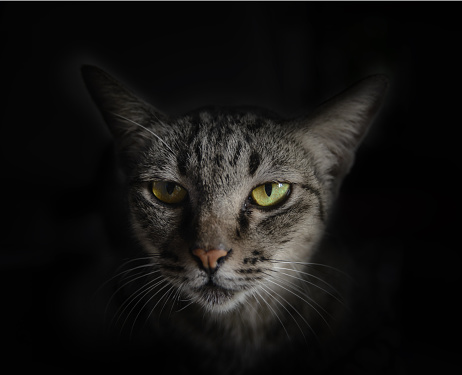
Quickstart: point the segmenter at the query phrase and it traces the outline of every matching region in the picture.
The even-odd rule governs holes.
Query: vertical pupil
[[[172,182],[167,182],[166,185],[166,190],[169,195],[171,195],[173,192],[176,184]]]
[[[268,183],[266,184],[265,185],[265,191],[268,197],[270,197],[272,192],[272,184]]]

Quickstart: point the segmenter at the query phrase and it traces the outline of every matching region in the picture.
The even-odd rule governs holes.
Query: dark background
[[[458,3],[179,3],[102,3],[97,4],[75,3],[0,3],[0,67],[2,96],[0,118],[1,214],[0,293],[2,356],[2,365],[13,363],[17,369],[80,373],[103,347],[95,338],[100,319],[94,291],[107,277],[114,264],[114,254],[124,240],[124,223],[117,205],[110,136],[84,88],[79,69],[82,64],[93,64],[103,67],[167,113],[177,113],[205,104],[254,104],[268,107],[286,116],[297,116],[368,74],[383,73],[391,78],[389,94],[379,117],[358,154],[357,164],[342,188],[337,214],[345,222],[339,229],[347,240],[361,240],[365,257],[375,257],[374,246],[382,249],[384,279],[392,293],[390,322],[395,350],[389,373],[417,373],[425,370],[446,373],[459,367],[461,257],[459,240],[460,106],[461,43],[460,8]],[[115,368],[125,354],[102,350],[98,358],[108,369]]]

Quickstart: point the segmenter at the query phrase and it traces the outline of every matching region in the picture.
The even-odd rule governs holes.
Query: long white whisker
[[[326,321],[320,313],[316,309],[312,304],[302,298],[302,296],[306,297],[307,299],[313,303],[321,310],[330,317],[333,318],[333,317],[322,305],[317,302],[314,298],[310,297],[309,292],[308,293],[304,290],[290,281],[280,277],[276,277],[273,275],[267,275],[274,279],[279,281],[283,283],[289,287],[289,288],[294,289],[301,293],[301,296],[295,293],[288,290],[290,292],[298,298],[305,302],[319,314],[330,328],[329,324]],[[275,283],[280,287],[285,289],[282,285]],[[272,280],[267,280],[270,281]]]
[[[172,286],[163,294],[161,298],[160,297],[154,306],[151,310],[146,319],[145,324],[146,325],[155,309],[160,302],[174,287],[174,285],[170,285]],[[169,285],[169,283],[168,283],[158,291],[155,294],[155,295],[150,298],[147,302],[148,302],[157,294],[163,289]],[[144,309],[144,306],[143,307]]]
[[[146,264],[132,268],[123,271],[118,273],[107,280],[95,291],[95,295],[97,294],[112,281],[117,278],[124,274],[127,274],[137,269],[141,268],[145,268],[155,266],[155,264],[153,263],[148,263],[150,264]],[[144,258],[136,258],[138,259],[133,259],[127,262],[126,262],[121,266],[117,268],[119,269],[121,268],[125,265],[129,263]],[[150,256],[149,258],[145,258],[147,259],[151,259]]]
[[[111,302],[115,298],[116,294],[129,284],[141,278],[146,277],[161,271],[157,270],[154,270],[154,271],[147,273],[143,273],[139,276],[133,278],[129,280],[116,289],[111,296],[108,301],[106,306],[105,313],[106,314]]]
[[[124,263],[117,268],[116,272],[121,269],[125,267],[127,265],[136,261],[147,260],[152,260],[153,257],[151,256],[148,256],[144,257],[139,257],[126,260]]]
[[[270,277],[275,280],[282,282],[290,288],[293,289],[297,290],[299,292],[310,301],[320,308],[323,311],[328,314],[329,314],[315,299],[311,297],[309,292],[307,292],[302,288],[294,283],[281,277],[278,277],[273,274],[273,275],[266,274]],[[301,297],[293,292],[291,293],[295,295],[299,298],[301,298]],[[309,303],[307,301],[303,301],[307,303]],[[282,285],[278,285],[281,286],[282,288]],[[277,271],[272,271],[275,272]],[[267,280],[270,281],[272,280]]]
[[[117,275],[115,276],[121,277],[120,281],[123,281],[131,272],[142,269],[142,273],[144,273],[144,268],[152,268],[156,266],[154,263],[150,263],[148,264],[142,265],[128,269],[128,270],[121,272]],[[137,273],[136,275],[140,274],[141,273]]]
[[[307,296],[311,296],[312,293],[310,289],[310,285],[308,283],[302,282],[304,283],[299,284],[301,288],[301,292],[302,294]],[[289,270],[293,270],[296,272],[299,270],[295,267],[298,265],[290,264],[288,265],[290,266]],[[298,271],[298,276],[301,276],[299,272]],[[275,267],[273,268],[277,268],[279,267]],[[300,278],[303,279],[303,277]],[[296,282],[292,283],[295,284],[295,283]]]
[[[298,272],[296,273],[306,275],[310,277],[311,277],[320,281],[327,286],[340,295],[340,294],[331,284],[319,277],[310,273],[306,272],[296,269],[292,268],[280,267],[275,266],[274,269],[277,269],[291,271]],[[301,278],[299,279],[303,280],[305,279]]]
[[[118,318],[116,322],[117,323],[124,314],[124,313],[133,302],[135,302],[126,316],[121,326],[120,331],[122,332],[125,325],[138,304],[142,302],[145,296],[146,296],[157,287],[165,281],[163,280],[159,281],[154,285],[148,286],[143,286],[143,289],[135,296],[131,296],[130,299],[132,299],[128,303],[120,313]],[[132,329],[130,332],[130,336],[131,338]],[[136,322],[136,317],[135,320]]]
[[[297,264],[309,266],[319,266],[328,268],[336,271],[351,279],[351,276],[341,270],[336,268],[329,265],[317,263],[306,262],[292,261],[269,259],[270,262],[275,263],[295,264]]]
[[[256,289],[255,292],[260,298],[268,307],[276,317],[280,323],[284,330],[289,340],[291,340],[291,339],[287,330],[282,321],[278,315],[270,305],[261,295]]]
[[[261,322],[262,321],[263,323],[263,319],[261,315],[256,306],[255,306],[251,303],[248,302],[250,301],[246,301],[246,306],[250,307],[257,315]],[[256,300],[257,302],[261,309],[261,305],[257,298]]]
[[[330,296],[340,303],[345,307],[344,302],[328,291],[320,286],[303,278],[288,274],[288,273],[271,270],[272,271],[285,275],[289,277],[294,278],[303,282],[311,285],[323,291]],[[321,281],[323,281],[323,280],[313,275],[300,271],[296,271],[313,277]],[[326,284],[339,294],[337,290],[330,285],[329,283],[325,282]],[[275,267],[275,269],[284,269],[289,270],[291,269]]]
[[[273,289],[272,289],[268,287],[278,298],[274,298],[268,290],[262,285],[262,289],[269,295],[275,299],[275,301],[283,307],[291,317],[294,321],[298,327],[302,335],[306,342],[306,338],[303,331],[298,322],[292,314],[286,307],[286,306],[277,299],[280,298],[286,302],[303,320],[308,326],[311,331],[315,334],[310,325],[309,324],[298,311],[298,310],[294,308],[292,304],[291,304],[283,297]]]
[[[184,310],[192,304],[194,303],[194,301],[192,298],[189,303],[181,308],[181,309],[174,311],[177,313],[178,313]]]
[[[265,274],[270,277],[266,280],[276,285],[292,294],[300,299],[309,305],[314,311],[318,313],[318,314],[324,321],[329,328],[330,330],[331,328],[329,324],[322,314],[313,306],[314,305],[296,293],[286,288],[280,284],[270,279],[275,277],[265,273]],[[310,299],[320,307],[319,304],[318,304],[310,298]],[[325,311],[322,307],[320,308]]]
[[[165,285],[163,286],[154,293],[143,305],[139,310],[133,322],[130,332],[130,337],[131,337],[135,326],[138,319],[143,310],[155,296],[168,286],[169,284],[166,280],[162,280],[162,281],[158,283],[153,287],[149,288],[149,290],[143,297],[145,296],[157,287],[163,283],[165,283]],[[163,295],[158,301],[154,307],[153,309],[154,309],[163,297]],[[152,312],[149,314],[147,319],[149,319],[149,315],[150,316]]]
[[[173,289],[175,288],[172,284],[172,288],[169,289],[168,294],[165,299],[164,303],[160,311],[159,316],[159,320],[160,318],[160,317],[168,301],[172,295],[172,292],[177,292]]]
[[[127,316],[123,323],[122,328],[128,318],[134,309],[147,294],[163,282],[162,277],[163,276],[159,276],[154,279],[143,285],[139,288],[132,294],[130,296],[119,308],[116,313],[113,319],[117,318],[115,325],[124,314],[124,313],[133,302],[137,299],[138,300],[127,315]],[[157,280],[161,279],[160,281]]]
[[[171,316],[173,309],[174,305],[178,303],[180,298],[180,294],[182,289],[184,286],[186,282],[182,282],[178,288],[177,289],[172,299],[172,302],[171,307],[169,313],[169,317]]]
[[[171,149],[169,145],[156,134],[152,131],[144,126],[134,121],[119,114],[112,112],[110,112],[114,115],[132,123],[142,128],[154,136],[167,147],[170,152],[175,155],[175,152]]]

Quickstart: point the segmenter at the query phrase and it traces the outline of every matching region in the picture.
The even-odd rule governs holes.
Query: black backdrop
[[[108,70],[166,112],[176,113],[204,104],[261,104],[289,117],[300,114],[364,76],[375,73],[386,73],[391,79],[389,94],[379,118],[359,152],[357,164],[343,186],[337,212],[344,238],[363,242],[364,256],[374,256],[373,246],[382,247],[386,275],[395,294],[391,301],[398,363],[389,373],[415,373],[426,370],[446,372],[457,367],[461,309],[458,303],[460,278],[459,210],[460,136],[460,8],[457,3],[135,3],[0,3],[1,104],[0,121],[1,180],[0,299],[4,365],[14,363],[17,369],[80,373],[79,366],[90,366],[94,335],[100,316],[86,312],[88,305],[97,304],[90,296],[113,266],[111,254],[124,239],[124,224],[112,188],[113,179],[110,136],[84,88],[79,69],[82,64],[96,64]],[[103,362],[108,370],[125,352],[115,355],[108,351]],[[127,362],[137,361],[133,352]]]

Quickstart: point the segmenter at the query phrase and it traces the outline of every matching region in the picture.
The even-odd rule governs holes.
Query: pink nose
[[[191,251],[194,255],[200,259],[202,263],[204,268],[208,271],[214,271],[217,266],[218,260],[226,256],[229,253],[226,250],[214,249],[206,251],[203,249],[198,248]]]

